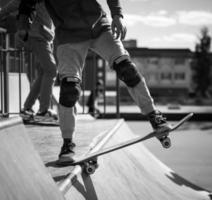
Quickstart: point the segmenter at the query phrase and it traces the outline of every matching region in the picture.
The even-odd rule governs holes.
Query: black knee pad
[[[115,62],[113,67],[114,69],[117,73],[118,78],[124,82],[127,86],[131,87],[135,87],[141,80],[141,76],[139,72],[134,63],[133,63],[128,59],[126,59],[117,64]]]
[[[67,107],[73,107],[79,99],[81,91],[80,83],[79,82],[67,81],[67,79],[65,78],[61,81],[60,92],[59,103],[64,106]]]

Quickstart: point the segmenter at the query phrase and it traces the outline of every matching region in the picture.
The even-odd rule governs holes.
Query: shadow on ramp
[[[193,190],[200,191],[204,191],[204,189],[190,182],[177,174],[173,172],[171,172],[170,175],[167,175],[168,178],[175,183],[180,186],[184,186],[192,188]]]
[[[89,200],[98,200],[97,194],[96,193],[95,188],[94,186],[90,175],[85,175],[87,174],[82,173],[82,178],[83,184],[76,178],[73,183],[73,185],[76,189],[84,198],[84,199]]]
[[[60,200],[64,199],[63,195],[59,192],[58,188],[50,175],[47,170],[38,154],[35,150],[32,143],[27,134],[24,126],[22,123],[22,119],[18,118],[13,118],[9,119],[5,119],[0,121],[0,160],[1,158],[0,167],[0,199],[3,200],[54,200]]]

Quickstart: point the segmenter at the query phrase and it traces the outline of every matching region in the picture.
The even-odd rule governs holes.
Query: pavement
[[[178,120],[182,118],[184,116],[189,113],[194,113],[194,115],[191,120],[194,121],[212,121],[212,106],[203,106],[191,105],[187,106],[183,105],[156,105],[157,109],[159,110],[166,116],[168,120]],[[126,120],[146,120],[146,117],[142,115],[140,109],[135,105],[121,105],[119,109],[119,115],[117,115],[117,110],[116,106],[106,106],[105,112],[103,106],[99,106],[99,108],[102,114],[102,118],[105,118],[110,119],[120,117],[118,118],[123,118]]]

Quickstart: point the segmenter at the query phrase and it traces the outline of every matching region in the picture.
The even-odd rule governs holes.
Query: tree
[[[210,53],[211,37],[209,36],[208,29],[207,27],[203,27],[201,30],[201,34],[199,38],[199,40],[195,47],[195,51],[192,64],[193,74],[193,81],[195,85],[195,87],[194,87],[196,95],[202,97],[208,97],[208,91],[210,84],[210,77],[211,71],[210,73],[212,63],[211,62]]]

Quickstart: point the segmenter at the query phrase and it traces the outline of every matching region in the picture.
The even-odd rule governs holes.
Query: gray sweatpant
[[[57,51],[57,56],[59,64],[58,69],[61,79],[68,77],[81,80],[84,66],[85,59],[87,55],[88,50],[91,49],[103,58],[108,61],[109,65],[112,66],[115,60],[123,60],[130,56],[123,46],[121,41],[114,38],[111,32],[105,32],[98,38],[78,43],[70,44],[63,44],[58,46]],[[128,86],[128,91],[134,100],[141,110],[142,113],[145,114],[149,113],[156,109],[152,98],[146,85],[143,75],[139,84],[133,88]],[[59,109],[60,128],[62,133],[62,138],[69,138],[73,139],[75,130],[76,119],[74,109],[73,107],[65,107],[60,104]]]
[[[56,69],[57,71],[55,59],[53,55],[53,50],[50,42],[38,37],[29,37],[29,38],[26,44],[26,48],[32,51],[32,52],[35,56],[37,61],[39,62],[37,78],[34,81],[31,88],[26,100],[24,104],[24,108],[27,109],[31,109],[35,102],[38,97],[39,97],[40,101],[40,107],[38,111],[43,112],[49,109],[51,96],[52,94],[52,88],[56,74]]]

